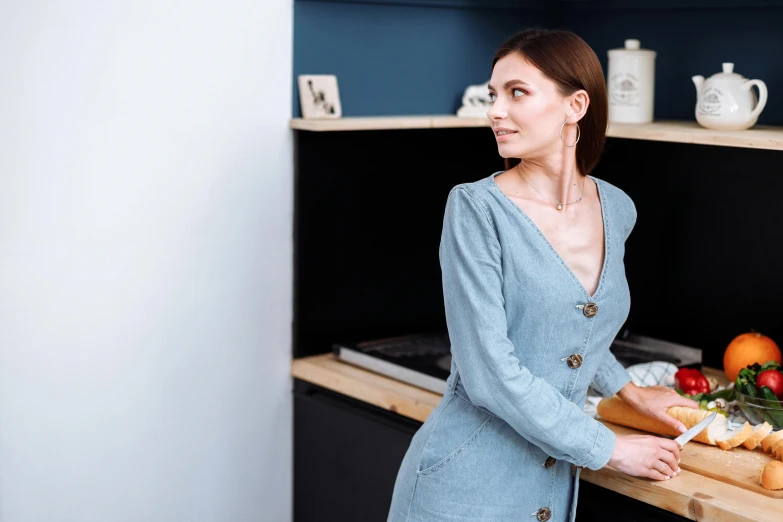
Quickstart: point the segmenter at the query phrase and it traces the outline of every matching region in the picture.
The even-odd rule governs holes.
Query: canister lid
[[[640,48],[640,41],[637,39],[626,39],[624,42],[624,48],[612,49],[608,51],[608,56],[617,55],[625,55],[625,54],[637,56],[643,56],[641,55],[656,57],[656,52],[652,50]]]

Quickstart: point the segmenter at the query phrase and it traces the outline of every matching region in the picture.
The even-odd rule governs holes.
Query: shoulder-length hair
[[[520,53],[555,83],[563,96],[568,96],[581,89],[586,91],[590,99],[588,108],[583,118],[579,121],[581,136],[576,147],[576,162],[580,172],[585,175],[589,174],[598,162],[605,145],[608,116],[608,102],[606,84],[601,64],[592,48],[582,39],[569,30],[527,29],[514,34],[501,45],[495,54],[492,63],[493,70],[498,60],[512,53]],[[506,158],[506,168],[510,169],[520,161],[516,158]]]

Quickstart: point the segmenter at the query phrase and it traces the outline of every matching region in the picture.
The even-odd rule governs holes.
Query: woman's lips
[[[496,141],[498,142],[502,142],[507,141],[515,136],[517,133],[516,131],[512,132],[508,131],[503,131],[507,133],[503,134],[497,134],[496,132]]]

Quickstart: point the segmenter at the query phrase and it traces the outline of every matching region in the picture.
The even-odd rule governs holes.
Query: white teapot
[[[756,122],[767,101],[767,89],[765,83],[758,79],[748,80],[739,74],[733,72],[734,63],[722,63],[723,72],[714,74],[705,81],[704,77],[698,75],[691,77],[697,89],[697,100],[695,110],[696,119],[700,125],[707,128],[725,130],[740,130],[752,127]],[[751,88],[755,84],[759,91],[759,99],[757,104],[755,94]]]

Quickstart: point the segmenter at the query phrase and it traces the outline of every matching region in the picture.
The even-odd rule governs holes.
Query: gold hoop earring
[[[565,120],[561,126],[560,133],[560,139],[566,147],[570,148],[575,147],[579,140],[581,135],[580,127],[579,127],[578,123],[576,123],[577,129],[577,138],[575,142],[571,145],[565,144],[562,134],[564,126],[568,121],[569,120]]]

